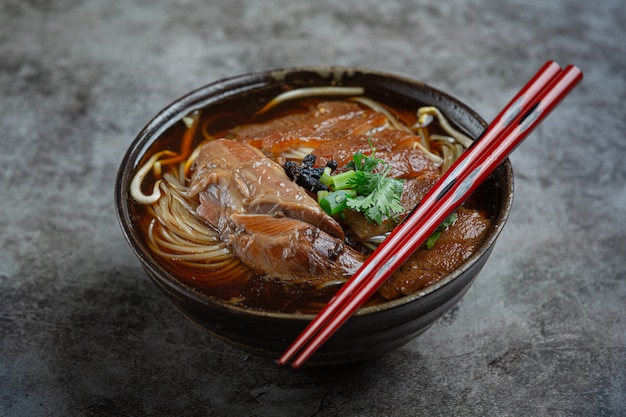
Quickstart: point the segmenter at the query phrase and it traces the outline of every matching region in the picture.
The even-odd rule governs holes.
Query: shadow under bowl
[[[179,281],[148,249],[133,216],[129,186],[136,170],[151,148],[180,123],[181,119],[192,111],[214,112],[235,111],[250,115],[273,97],[288,89],[317,86],[359,86],[364,88],[367,97],[392,105],[413,108],[429,105],[438,107],[453,125],[474,139],[487,127],[485,121],[469,107],[447,94],[419,82],[382,72],[348,67],[308,67],[282,69],[242,75],[218,81],[195,90],[172,103],[153,118],[132,142],[120,165],[115,187],[115,197],[118,219],[125,237],[147,274],[163,293],[187,316],[218,338],[251,353],[277,359],[312,319],[314,315],[265,312],[236,306],[205,294]],[[489,257],[511,209],[513,196],[513,172],[508,158],[478,190],[481,203],[492,211],[492,226],[482,244],[461,266],[436,283],[415,294],[361,309],[308,360],[307,366],[330,366],[370,360],[405,344],[420,335],[459,301],[469,288]]]

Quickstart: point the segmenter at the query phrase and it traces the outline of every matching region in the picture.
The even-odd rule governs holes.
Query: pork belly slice
[[[287,217],[302,221],[319,228],[331,236],[340,239],[345,237],[340,225],[320,208],[317,202],[300,187],[289,179],[281,166],[268,158],[259,150],[247,144],[227,139],[219,139],[205,144],[195,162],[195,169],[189,189],[189,196],[199,195],[200,205],[197,210],[199,215],[206,219],[215,229],[221,232],[228,227],[229,217],[233,214],[267,214],[276,217]]]
[[[267,155],[278,156],[284,152],[302,147],[308,147],[315,148],[325,141],[336,140],[351,136],[361,136],[386,125],[387,121],[383,114],[362,107],[355,103],[342,101],[325,101],[313,106],[307,110],[275,119],[265,123],[250,124],[238,127],[229,132],[228,137],[250,144],[260,149]]]

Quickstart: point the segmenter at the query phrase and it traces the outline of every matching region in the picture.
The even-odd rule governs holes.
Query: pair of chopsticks
[[[415,209],[401,222],[305,329],[277,361],[278,365],[285,365],[300,351],[299,355],[292,363],[292,368],[298,368],[312,356],[322,344],[344,324],[413,253],[421,246],[443,221],[467,199],[509,155],[516,147],[558,104],[582,79],[582,72],[577,67],[570,65],[563,69],[553,61],[548,61],[497,116],[483,133],[458,159],[430,190]]]

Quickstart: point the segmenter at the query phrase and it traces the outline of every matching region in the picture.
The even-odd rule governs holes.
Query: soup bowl
[[[149,278],[178,308],[181,312],[216,337],[247,352],[275,359],[279,357],[313,318],[313,314],[268,312],[234,305],[199,291],[182,282],[172,271],[168,270],[148,248],[134,217],[129,189],[134,174],[148,153],[187,115],[196,110],[207,112],[240,112],[251,114],[271,98],[288,89],[321,86],[358,86],[364,88],[365,95],[373,99],[414,109],[426,105],[438,107],[455,127],[475,139],[483,132],[487,124],[477,113],[453,97],[423,83],[383,72],[349,67],[308,67],[280,69],[241,75],[221,80],[196,89],[167,106],[147,124],[130,145],[120,165],[115,186],[115,199],[118,219],[125,237]],[[482,204],[490,208],[493,220],[484,240],[465,262],[438,282],[410,295],[360,309],[308,360],[306,366],[330,366],[373,359],[402,346],[424,332],[463,297],[488,259],[511,210],[513,194],[513,174],[510,161],[506,160],[477,191]]]

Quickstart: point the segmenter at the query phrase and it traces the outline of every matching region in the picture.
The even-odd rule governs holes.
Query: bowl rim
[[[206,304],[238,314],[294,321],[311,321],[317,314],[307,313],[285,313],[248,308],[229,303],[195,289],[178,279],[151,256],[149,250],[134,237],[130,212],[131,199],[128,193],[128,186],[137,164],[161,134],[169,129],[173,123],[192,111],[201,108],[208,98],[221,93],[228,97],[260,87],[270,80],[280,82],[286,75],[302,72],[325,74],[330,78],[337,79],[339,75],[359,73],[401,83],[427,91],[431,94],[455,105],[486,129],[487,124],[481,116],[464,103],[449,94],[420,81],[383,71],[349,66],[299,66],[252,72],[219,79],[194,89],[171,102],[161,109],[139,132],[131,142],[120,163],[115,182],[115,202],[117,219],[126,240],[134,253],[139,259],[144,269],[149,268],[159,279],[159,285],[163,291],[166,284],[169,291],[182,292],[187,296],[202,304]],[[502,208],[494,219],[491,229],[478,248],[460,266],[440,280],[415,293],[359,309],[353,316],[363,317],[403,306],[436,292],[461,276],[487,252],[491,249],[502,230],[511,210],[514,191],[513,171],[511,161],[507,158],[498,169],[504,169],[503,176],[505,180],[501,185]]]

